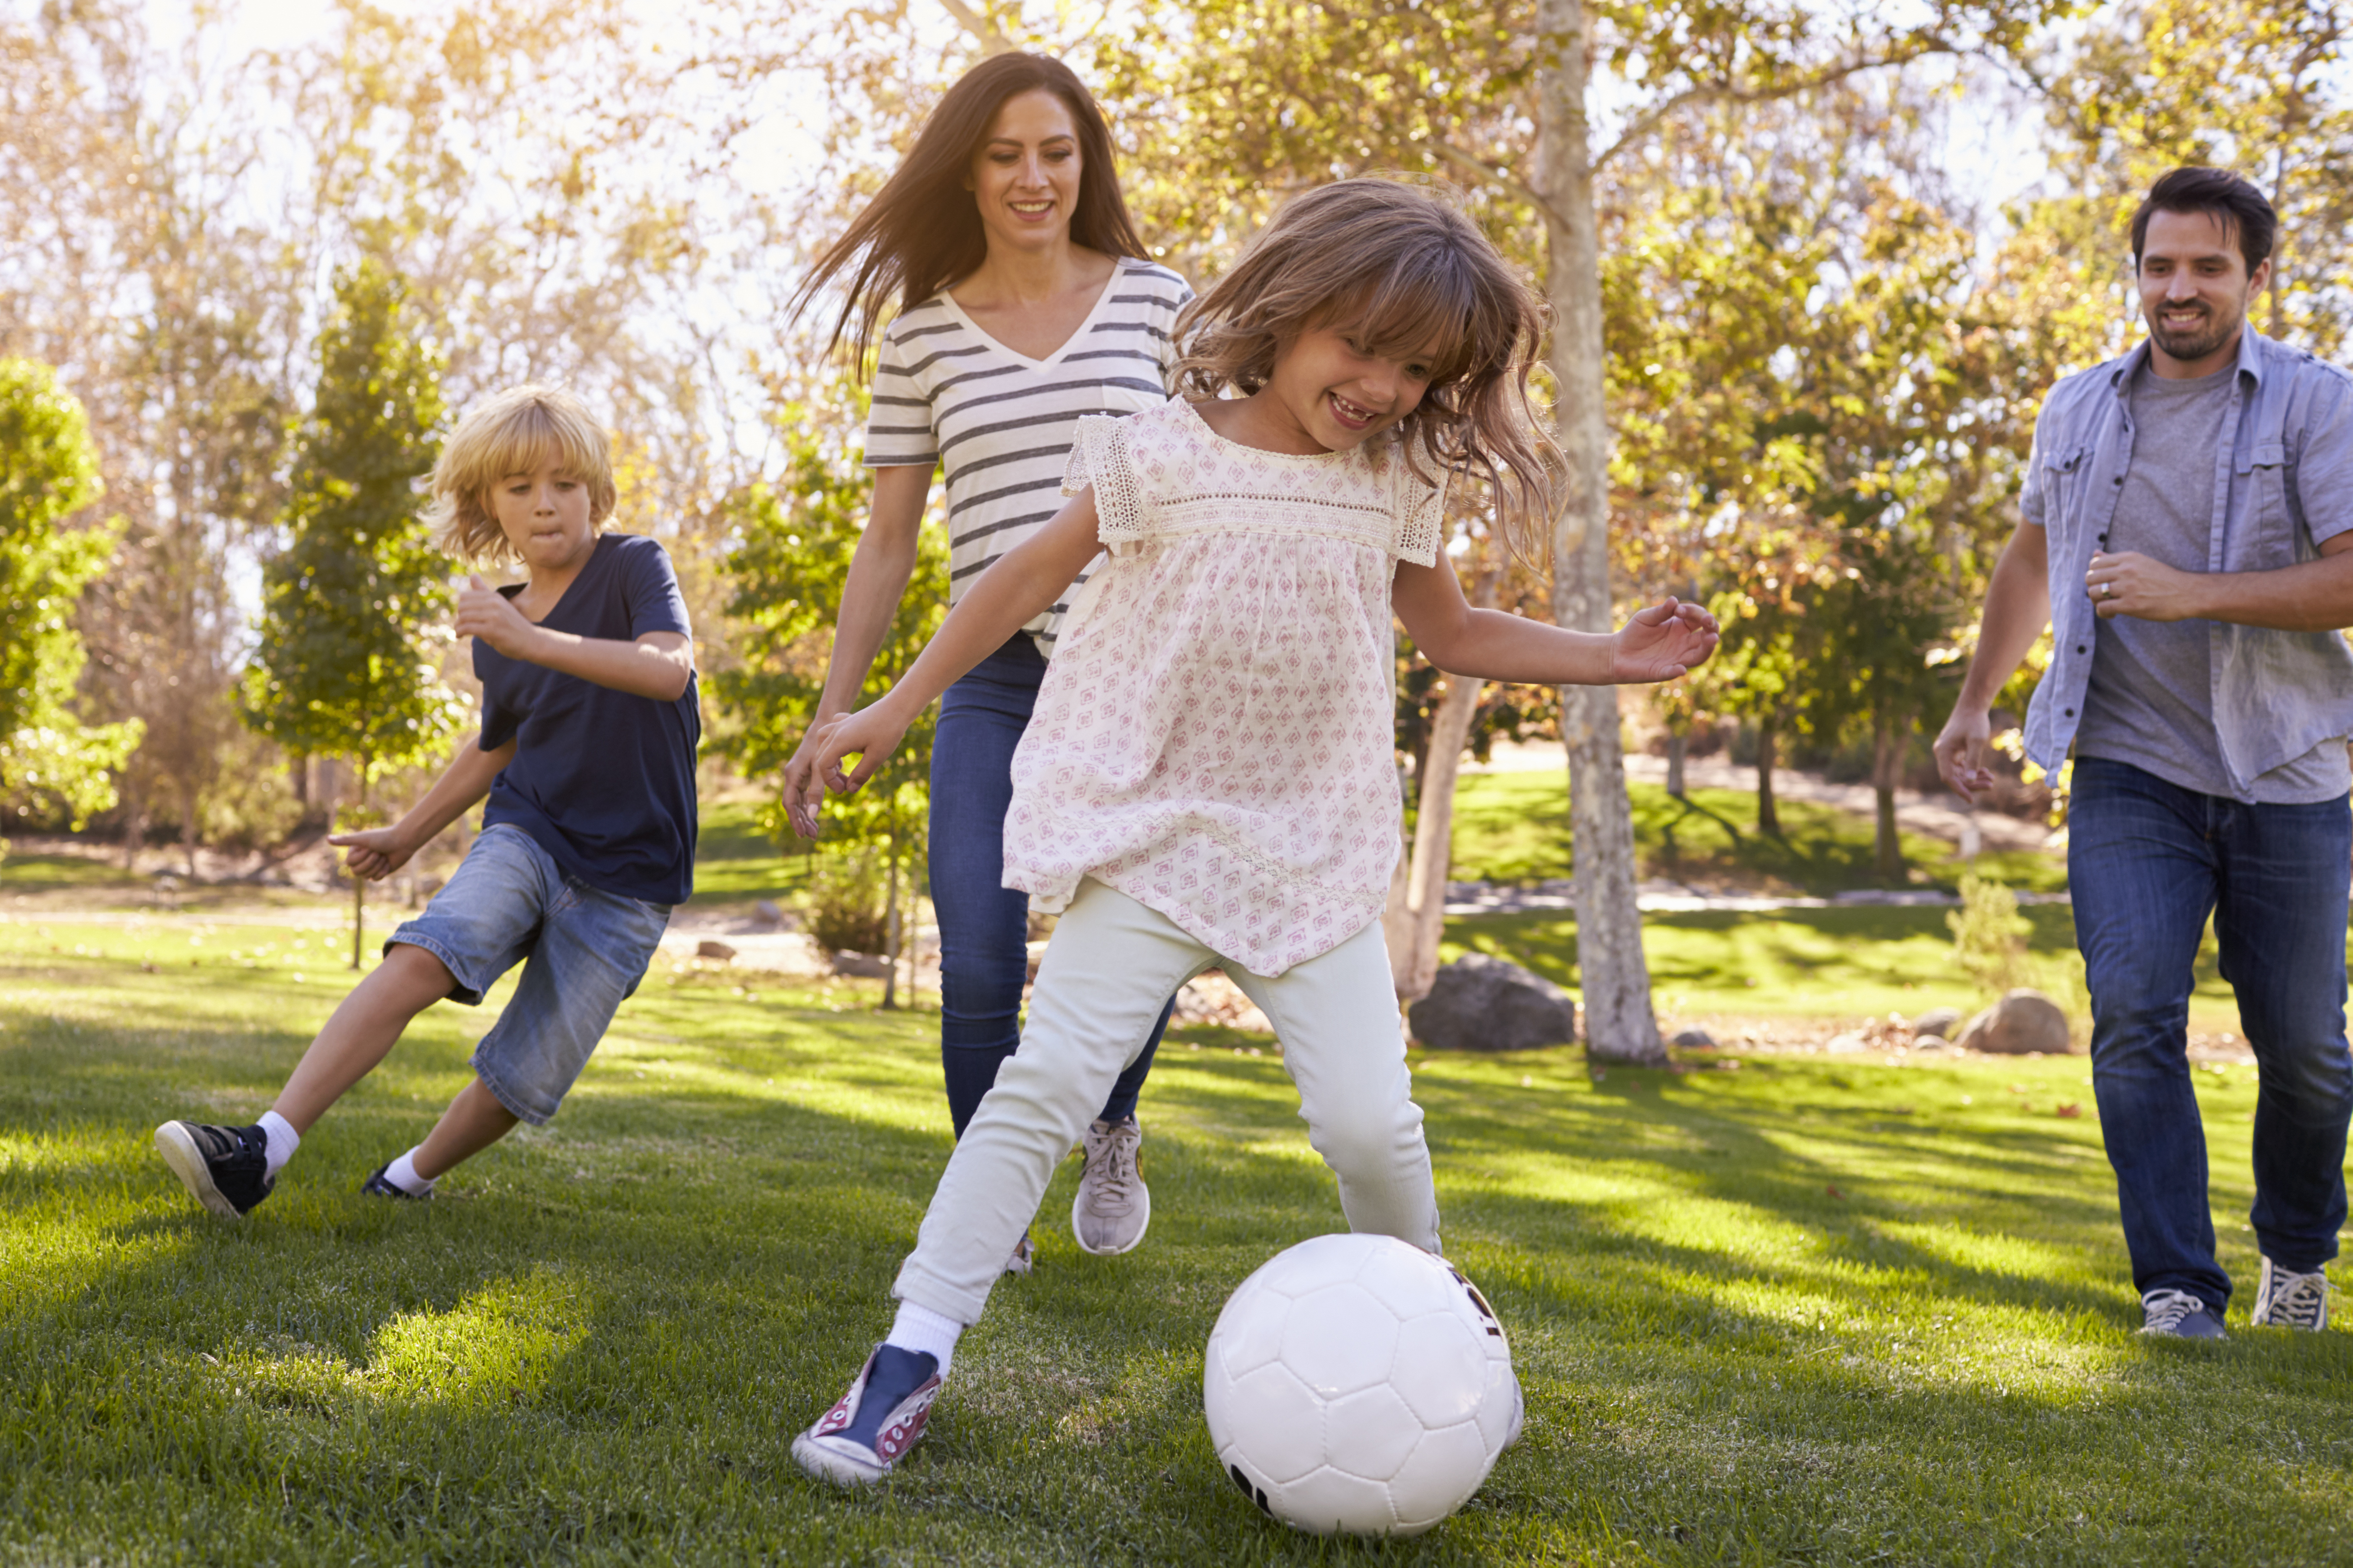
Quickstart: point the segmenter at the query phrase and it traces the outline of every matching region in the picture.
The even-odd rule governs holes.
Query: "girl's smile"
[[[1205,421],[1227,438],[1267,450],[1303,455],[1345,451],[1401,423],[1418,408],[1430,383],[1435,355],[1428,351],[1392,356],[1369,352],[1350,326],[1311,327],[1279,353],[1267,384],[1250,397],[1235,401],[1212,401],[1198,405]]]

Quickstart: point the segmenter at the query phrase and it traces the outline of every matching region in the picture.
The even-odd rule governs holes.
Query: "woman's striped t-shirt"
[[[1017,353],[979,329],[944,291],[900,314],[882,335],[863,461],[870,467],[942,464],[945,476],[951,605],[987,567],[1055,514],[1078,419],[1087,415],[1129,415],[1166,403],[1176,358],[1175,320],[1192,292],[1177,273],[1152,262],[1123,258],[1092,310],[1057,353],[1039,361]],[[1049,657],[1071,595],[1025,627]]]

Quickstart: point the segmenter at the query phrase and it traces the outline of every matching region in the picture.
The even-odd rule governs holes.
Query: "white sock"
[[[944,1378],[950,1369],[954,1350],[965,1326],[957,1321],[908,1300],[902,1300],[892,1327],[884,1342],[890,1346],[918,1353],[929,1353],[937,1360],[937,1373]]]
[[[265,1138],[266,1170],[268,1178],[273,1180],[295,1153],[301,1141],[301,1134],[282,1117],[273,1110],[264,1112],[259,1121]]]
[[[385,1180],[405,1193],[414,1195],[421,1195],[431,1191],[435,1181],[421,1176],[416,1170],[413,1162],[415,1154],[421,1149],[421,1145],[402,1154],[389,1164],[385,1173]]]

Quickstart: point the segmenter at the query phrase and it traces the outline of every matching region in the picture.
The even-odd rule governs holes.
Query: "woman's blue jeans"
[[[2257,1058],[2260,1083],[2253,1131],[2252,1226],[2263,1254],[2285,1269],[2309,1272],[2334,1258],[2348,1206],[2343,1168],[2353,1083],[2346,1031],[2348,866],[2353,866],[2353,815],[2345,797],[2316,805],[2247,805],[2188,790],[2122,762],[2077,759],[2069,809],[2069,871],[2075,922],[2093,1005],[2092,1076],[2137,1289],[2188,1290],[2221,1313],[2232,1286],[2216,1259],[2202,1125],[2187,1058],[2187,1014],[2195,959],[2209,914],[2212,914],[2223,977],[2235,990],[2243,1034]]]
[[[955,1131],[960,1136],[1004,1063],[1019,1046],[1019,1011],[1027,975],[1028,895],[1003,887],[1003,825],[1011,802],[1011,760],[1031,715],[1047,663],[1027,634],[1017,634],[944,693],[933,747],[929,850],[931,892],[940,934],[942,977],[942,1059]],[[1130,1117],[1173,1008],[1172,996],[1139,1057],[1116,1080],[1100,1115],[1108,1122]]]

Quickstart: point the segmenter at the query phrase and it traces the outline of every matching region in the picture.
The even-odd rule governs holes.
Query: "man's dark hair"
[[[2231,171],[2203,166],[2186,166],[2173,170],[2158,180],[2134,215],[2131,225],[2132,252],[2137,270],[2140,263],[2150,216],[2155,212],[2211,214],[2222,226],[2226,237],[2235,237],[2250,275],[2271,254],[2277,224],[2276,213],[2266,196],[2252,183]]]

